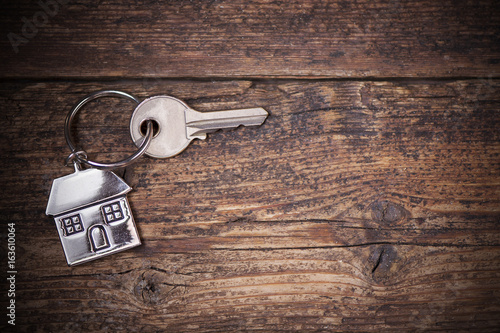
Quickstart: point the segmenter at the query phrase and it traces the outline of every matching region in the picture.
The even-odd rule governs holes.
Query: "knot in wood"
[[[150,305],[157,305],[165,302],[166,297],[172,288],[172,284],[168,282],[170,275],[162,269],[153,267],[140,273],[135,285],[134,293],[137,298],[145,304]]]
[[[372,219],[378,222],[386,224],[398,224],[405,220],[409,216],[409,212],[401,206],[395,203],[386,200],[378,201],[371,204]]]
[[[395,273],[396,269],[394,265],[398,260],[398,255],[397,250],[394,246],[390,245],[383,245],[374,249],[368,261],[372,264],[371,274],[374,281],[381,284],[390,284],[392,279],[392,275]]]
[[[185,292],[187,287],[186,277],[166,270],[165,269],[152,266],[148,269],[139,273],[139,276],[136,280],[134,288],[134,293],[138,300],[147,305],[160,305],[167,302],[173,297]]]

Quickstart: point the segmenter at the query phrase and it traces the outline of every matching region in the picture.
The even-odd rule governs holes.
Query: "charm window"
[[[66,236],[68,236],[84,231],[84,230],[81,218],[79,214],[63,218],[61,220],[62,227]]]
[[[108,223],[118,221],[123,219],[124,215],[119,201],[117,201],[101,207],[105,222]]]

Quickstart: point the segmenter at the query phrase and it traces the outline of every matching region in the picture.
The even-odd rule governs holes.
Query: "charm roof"
[[[95,204],[101,201],[125,194],[132,190],[122,179],[110,171],[94,169],[86,169],[88,170],[78,171],[69,175],[55,179],[53,182],[46,211],[46,215],[57,215],[61,214],[90,205]]]

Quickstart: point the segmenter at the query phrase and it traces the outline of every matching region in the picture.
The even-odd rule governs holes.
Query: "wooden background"
[[[16,327],[5,324],[6,288],[2,292],[2,331],[46,332],[111,331],[154,332],[302,331],[307,332],[354,331],[462,331],[497,332],[500,328],[500,14],[497,1],[366,1],[247,1],[69,1],[45,1],[43,6],[34,1],[3,1],[0,16],[1,195],[2,273],[7,272],[6,255],[7,222],[16,224]],[[140,247],[76,267],[67,267],[53,220],[44,214],[52,180],[73,171],[61,164],[69,152],[63,137],[63,121],[70,108],[83,96],[101,89],[121,89],[142,98],[163,93],[180,98],[199,111],[261,106],[270,112],[268,120],[260,127],[213,133],[207,140],[194,142],[181,155],[165,160],[146,158],[118,172],[134,189],[129,197],[143,243]],[[105,99],[93,102],[79,115],[75,130],[79,142],[95,160],[115,161],[135,151],[127,130],[133,105],[123,100]],[[14,48],[8,36],[20,42]],[[30,30],[27,21],[39,24]]]

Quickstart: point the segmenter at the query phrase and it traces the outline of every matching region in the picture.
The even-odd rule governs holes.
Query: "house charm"
[[[111,171],[105,171],[91,168],[83,171],[78,170],[74,173],[54,180],[52,186],[46,211],[47,215],[53,216],[59,235],[68,265],[76,265],[137,246],[141,244],[126,194],[133,189]]]

